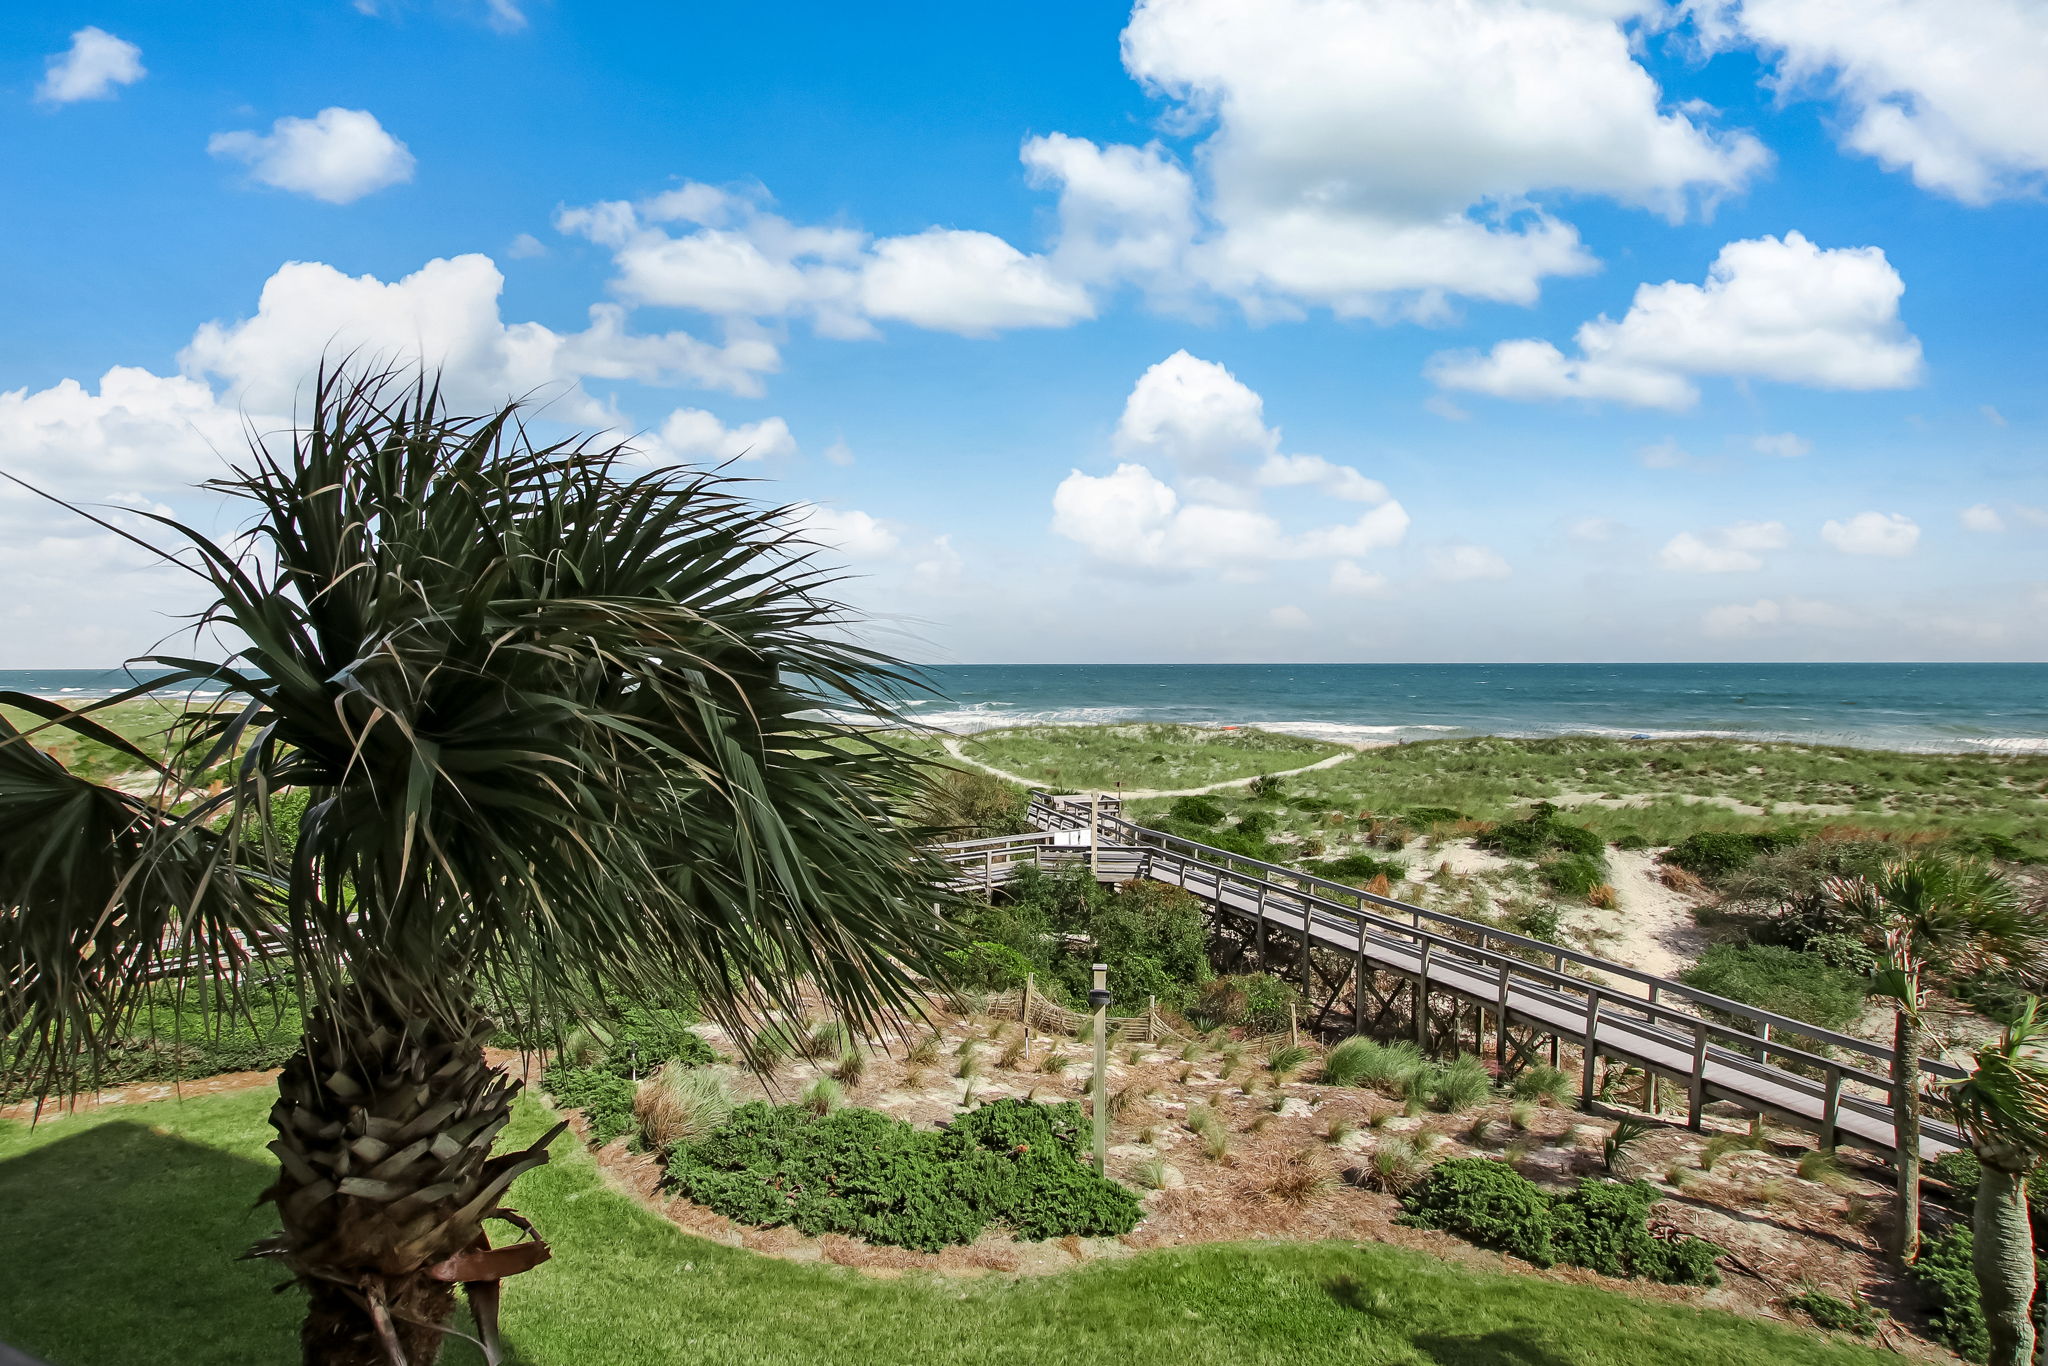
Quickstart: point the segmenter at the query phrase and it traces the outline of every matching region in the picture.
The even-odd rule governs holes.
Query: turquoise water
[[[927,724],[957,732],[1028,723],[1084,723],[1138,720],[1263,726],[1326,738],[1362,741],[1482,734],[1540,736],[1574,733],[1616,736],[1713,735],[1810,741],[1915,750],[2048,751],[2048,665],[2030,664],[1483,664],[1358,665],[984,665],[932,667],[927,673],[939,695],[913,703],[909,714]],[[119,671],[0,671],[0,687],[78,700],[128,685]]]
[[[944,698],[913,707],[917,719],[952,731],[1031,723],[1081,723],[1139,720],[1258,725],[1326,738],[1359,741],[1467,735],[1714,735],[1836,743],[1895,749],[2048,751],[2048,664],[1450,664],[1442,665],[1341,665],[947,666],[928,671]]]

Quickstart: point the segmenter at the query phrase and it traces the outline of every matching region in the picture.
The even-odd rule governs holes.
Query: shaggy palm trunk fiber
[[[1899,1011],[1895,1024],[1895,1051],[1892,1067],[1892,1102],[1895,1130],[1898,1207],[1893,1249],[1901,1266],[1910,1266],[1917,1258],[1920,1246],[1921,1108],[1919,1061],[1923,1030],[1919,1020],[1909,1011]]]
[[[283,1230],[252,1251],[282,1261],[310,1297],[300,1339],[305,1366],[429,1366],[437,1359],[458,1283],[467,1285],[490,1357],[495,1358],[496,1278],[545,1257],[545,1244],[534,1239],[492,1252],[482,1232],[485,1219],[509,1215],[498,1203],[516,1175],[545,1161],[552,1132],[532,1148],[493,1157],[490,1151],[521,1085],[483,1058],[490,1022],[474,1009],[408,989],[355,984],[340,990],[309,1018],[301,1050],[285,1064],[271,1118],[280,1177],[262,1196],[277,1205]]]
[[[2015,1154],[1987,1154],[1980,1144],[1978,1152],[1983,1168],[1975,1199],[1972,1224],[1973,1263],[1991,1348],[1990,1366],[2031,1366],[2036,1339],[2031,1312],[2036,1283],[2036,1269],[2025,1184],[2025,1158],[2020,1155],[2016,1164],[2002,1160]]]

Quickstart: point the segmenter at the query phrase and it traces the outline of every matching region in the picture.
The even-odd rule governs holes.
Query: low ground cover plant
[[[1562,1262],[1610,1275],[1679,1284],[1715,1285],[1720,1279],[1714,1264],[1720,1249],[1695,1237],[1653,1230],[1647,1216],[1658,1198],[1655,1188],[1645,1181],[1619,1182],[1586,1177],[1569,1193],[1554,1197],[1501,1161],[1485,1158],[1455,1158],[1440,1162],[1401,1196],[1405,1223],[1450,1232],[1545,1267]]]
[[[1479,846],[1510,857],[1533,860],[1552,852],[1598,859],[1604,848],[1604,841],[1588,827],[1558,820],[1558,808],[1547,802],[1538,802],[1527,816],[1519,820],[1499,822],[1478,837]]]
[[[756,1102],[738,1107],[723,1126],[672,1151],[666,1177],[676,1192],[741,1222],[768,1227],[788,1225],[810,1235],[836,1232],[874,1242],[929,1251],[972,1240],[993,1223],[1028,1241],[1072,1235],[1103,1236],[1129,1232],[1141,1214],[1131,1191],[1094,1173],[1080,1157],[1085,1123],[1078,1105],[1003,1099],[970,1111],[943,1128],[925,1131],[876,1111],[849,1107],[821,1115],[806,1106]]]
[[[1708,992],[1832,1029],[1840,1029],[1856,1020],[1864,1010],[1869,980],[1861,974],[1832,964],[1815,954],[1771,944],[1716,943],[1708,948],[1699,961],[1679,974],[1679,980]]]

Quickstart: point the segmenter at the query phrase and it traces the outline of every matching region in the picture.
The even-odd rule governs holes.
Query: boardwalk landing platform
[[[961,890],[990,890],[1010,880],[1022,864],[1085,865],[1104,883],[1144,877],[1183,888],[1206,903],[1215,927],[1257,947],[1261,961],[1271,962],[1276,948],[1292,948],[1304,996],[1322,1002],[1320,1020],[1348,1014],[1353,1031],[1384,1036],[1398,1027],[1434,1057],[1460,1051],[1469,1010],[1473,1051],[1483,1051],[1489,1016],[1494,1054],[1504,1078],[1545,1056],[1556,1067],[1566,1043],[1580,1050],[1582,1094],[1594,1095],[1602,1058],[1643,1072],[1653,1110],[1660,1081],[1684,1088],[1689,1126],[1700,1127],[1704,1105],[1719,1101],[1814,1133],[1822,1149],[1850,1143],[1891,1157],[1897,1147],[1890,1102],[1892,1050],[1619,964],[1142,827],[1123,818],[1113,801],[1031,794],[1034,833],[944,846]],[[1962,1145],[1953,1127],[1923,1120],[1920,1150],[1929,1160]],[[1923,1057],[1920,1080],[1959,1078],[1959,1068]]]

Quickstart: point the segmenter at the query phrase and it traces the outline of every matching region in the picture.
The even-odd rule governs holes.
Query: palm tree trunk
[[[1921,1100],[1918,1065],[1923,1031],[1918,1017],[1910,1010],[1899,1010],[1895,1022],[1895,1054],[1892,1066],[1892,1102],[1895,1130],[1898,1207],[1893,1249],[1901,1266],[1910,1266],[1917,1258],[1920,1246]]]
[[[492,1158],[492,1141],[507,1122],[519,1084],[485,1061],[482,1048],[491,1024],[463,997],[434,986],[379,986],[358,982],[336,992],[309,1020],[301,1048],[285,1065],[270,1120],[278,1136],[269,1146],[281,1163],[279,1179],[264,1195],[280,1211],[282,1231],[253,1252],[282,1260],[309,1294],[300,1343],[305,1366],[428,1366],[436,1360],[456,1296],[446,1260],[476,1247],[482,1227],[515,1175],[546,1160],[545,1145]]]
[[[1973,1265],[1991,1345],[1990,1366],[2030,1366],[2035,1343],[2031,1308],[2037,1280],[2024,1174],[1985,1162],[1972,1211]]]

